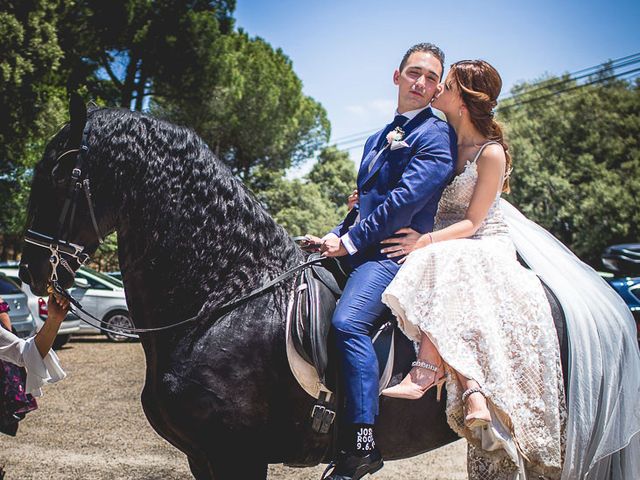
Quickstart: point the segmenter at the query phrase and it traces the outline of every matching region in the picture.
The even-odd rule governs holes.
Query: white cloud
[[[392,116],[395,110],[396,106],[396,102],[392,100],[388,99],[377,99],[379,100],[374,100],[370,102],[371,109],[383,115]]]
[[[346,105],[345,110],[349,113],[360,118],[364,118],[375,115],[391,116],[396,106],[396,102],[389,99],[374,99],[363,104],[351,105]]]
[[[361,105],[350,105],[345,107],[346,111],[350,113],[360,117],[365,116],[366,112],[366,110],[365,106]]]

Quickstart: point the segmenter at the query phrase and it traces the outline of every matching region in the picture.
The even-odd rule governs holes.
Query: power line
[[[581,74],[588,71],[592,70],[596,70],[602,69],[600,68],[608,63],[604,62],[597,65],[585,68],[574,72],[569,75],[574,75]],[[640,56],[640,52],[639,52],[625,56],[617,58],[618,59],[609,60],[609,62],[613,63],[626,60],[631,58],[634,57]]]
[[[343,137],[339,137],[339,138],[334,140],[334,143],[342,143],[351,138],[352,137],[359,137],[365,135],[369,135],[378,130],[376,129],[374,130],[369,130],[356,133],[347,135]]]
[[[623,59],[619,59],[611,62],[611,64],[601,64],[596,67],[593,67],[569,74],[568,78],[557,80],[550,83],[543,83],[533,89],[527,90],[503,99],[501,103],[512,100],[516,100],[522,97],[531,95],[531,94],[541,90],[546,90],[559,87],[575,81],[589,77],[604,69],[615,70],[624,67],[640,63],[640,53],[639,53],[622,58],[626,60],[621,63],[614,63]],[[578,76],[573,76],[577,73],[583,72],[589,70],[591,71]],[[629,57],[636,57],[632,59]]]
[[[568,74],[568,78],[561,79],[557,79],[548,83],[542,84],[532,89],[524,91],[501,100],[502,103],[514,100],[518,100],[523,97],[529,96],[537,91],[560,87],[567,84],[590,76],[597,73],[604,68],[614,70],[624,67],[640,63],[640,52],[638,52],[589,67],[578,70]],[[372,134],[379,130],[377,129],[360,132],[344,136],[334,140],[333,144],[344,150],[349,150],[362,147],[362,142]],[[501,110],[515,106],[516,102],[514,104],[502,107]]]
[[[349,147],[343,147],[339,149],[344,152],[356,149],[363,148],[364,146],[364,144],[360,144]]]
[[[366,135],[361,137],[352,140],[343,142],[341,144],[337,144],[335,145],[341,148],[348,146],[346,145],[357,144],[362,144],[368,139],[370,135]],[[379,129],[372,132],[372,134],[379,130]]]
[[[575,90],[616,78],[635,73],[640,72],[640,67],[637,68],[616,74],[611,75],[606,77],[598,78],[584,84],[576,85],[550,93],[549,94],[521,101],[513,104],[507,105],[498,110],[503,111],[522,105],[539,101],[567,92]]]
[[[599,64],[595,67],[591,67],[577,71],[572,75],[592,70],[597,67],[599,69],[589,74],[556,82],[514,95],[501,101],[501,103],[511,100],[517,100],[528,95],[535,90],[549,89],[553,86],[558,87],[595,74],[604,69],[616,70],[624,66],[631,66],[640,63],[640,53],[638,53],[615,60],[615,62],[622,61],[624,62],[616,65]],[[640,72],[640,67],[618,73],[605,77],[600,77],[586,83],[575,85],[537,97],[531,98],[507,105],[499,107],[497,111],[504,111],[518,106],[543,100],[564,93],[572,91],[609,80],[618,78]],[[364,147],[362,141],[367,139],[369,135],[342,142],[344,143],[339,150],[346,151]],[[634,56],[639,58],[631,60]]]

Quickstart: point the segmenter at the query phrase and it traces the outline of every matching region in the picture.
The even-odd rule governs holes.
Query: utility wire
[[[640,67],[616,74],[611,75],[606,77],[598,78],[584,84],[576,85],[540,96],[525,100],[499,108],[499,111],[503,111],[508,110],[517,106],[544,100],[545,99],[553,97],[562,93],[580,89],[598,83],[635,73],[640,72]]]
[[[567,78],[549,83],[542,82],[539,86],[500,100],[501,103],[513,100],[518,100],[522,97],[530,95],[541,90],[548,90],[553,88],[557,88],[570,83],[595,75],[599,72],[610,70],[615,70],[640,63],[640,54],[636,54],[636,58],[617,64],[603,64],[599,65],[599,69],[578,76],[574,76],[575,74],[570,74]],[[594,68],[595,67],[591,67],[590,70]]]
[[[360,137],[364,135],[369,135],[374,132],[378,130],[377,129],[375,130],[369,130],[356,133],[347,135],[343,137],[340,137],[334,140],[334,143],[343,143],[352,137]]]
[[[537,91],[560,87],[567,84],[593,75],[603,70],[613,70],[640,63],[640,52],[589,67],[570,73],[567,78],[556,80],[549,83],[544,83],[530,90],[524,91],[501,100],[502,103],[514,100],[518,100],[523,97],[528,96]],[[333,144],[344,150],[349,150],[362,147],[362,142],[372,134],[379,130],[377,129],[347,135],[334,140]],[[504,110],[513,106],[523,104],[523,102],[517,102],[515,103],[501,107],[500,110]],[[598,82],[588,82],[587,86]],[[565,91],[576,89],[572,87]],[[620,75],[623,75],[630,72],[626,72]]]
[[[574,91],[595,84],[640,72],[640,67],[629,70],[604,77],[600,77],[585,83],[554,91],[542,96],[531,98],[514,103],[499,107],[498,110],[503,112],[517,106],[544,100],[566,92]],[[618,65],[608,64],[601,64],[597,66],[599,69],[589,74],[567,79],[538,87],[512,96],[501,101],[501,103],[511,100],[517,100],[523,97],[527,96],[535,90],[547,89],[564,85],[582,78],[596,74],[604,68],[605,70],[613,70],[618,69],[624,66],[631,66],[640,63],[640,52],[617,60],[628,60]],[[340,143],[339,149],[343,151],[347,151],[363,147],[366,139],[377,130],[372,130],[369,134],[340,142],[335,142],[336,146]],[[597,67],[589,67],[588,69],[583,69],[570,75],[591,70]],[[636,59],[632,59],[632,57],[639,57]]]

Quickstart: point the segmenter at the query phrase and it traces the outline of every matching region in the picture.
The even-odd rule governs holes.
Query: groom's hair
[[[444,72],[444,63],[445,57],[444,53],[440,48],[435,45],[431,43],[419,43],[409,48],[403,57],[399,67],[399,70],[401,73],[406,65],[407,61],[411,54],[418,52],[430,53],[440,61],[442,69],[442,72]]]

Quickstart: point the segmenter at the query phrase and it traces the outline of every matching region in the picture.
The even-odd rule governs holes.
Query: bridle
[[[58,221],[57,232],[55,238],[29,228],[25,235],[25,242],[41,248],[48,249],[50,253],[51,272],[49,282],[55,292],[69,301],[74,311],[82,321],[103,331],[131,338],[137,338],[137,334],[159,332],[175,328],[196,321],[203,312],[204,307],[194,316],[179,322],[159,327],[147,328],[138,328],[119,326],[117,331],[104,327],[101,320],[91,314],[59,284],[57,270],[60,265],[75,277],[75,271],[62,255],[65,255],[75,260],[79,266],[86,264],[90,257],[85,246],[79,245],[64,239],[72,233],[80,191],[84,191],[85,196],[94,230],[100,244],[104,242],[96,219],[88,175],[83,169],[89,149],[86,143],[87,131],[85,127],[78,148],[68,150],[59,155],[54,163],[51,174],[55,173],[62,158],[73,153],[77,156],[75,166],[71,172],[70,183]],[[324,258],[314,258],[290,269],[256,289],[213,310],[210,315],[218,318],[244,303],[267,291],[312,265],[321,263]],[[95,324],[80,316],[79,311],[99,323]]]
[[[86,264],[90,257],[86,252],[87,248],[64,239],[71,235],[76,214],[80,191],[84,192],[93,227],[100,245],[104,241],[97,223],[88,175],[83,171],[86,161],[86,156],[89,150],[86,141],[87,132],[85,128],[82,136],[79,147],[68,150],[59,155],[55,161],[51,173],[53,177],[60,165],[60,161],[67,155],[76,155],[75,165],[71,172],[70,179],[64,202],[58,221],[55,238],[29,228],[25,233],[25,242],[50,251],[51,274],[49,280],[54,289],[59,280],[57,270],[60,265],[74,275],[74,271],[62,254],[66,255],[77,262],[78,266]]]

